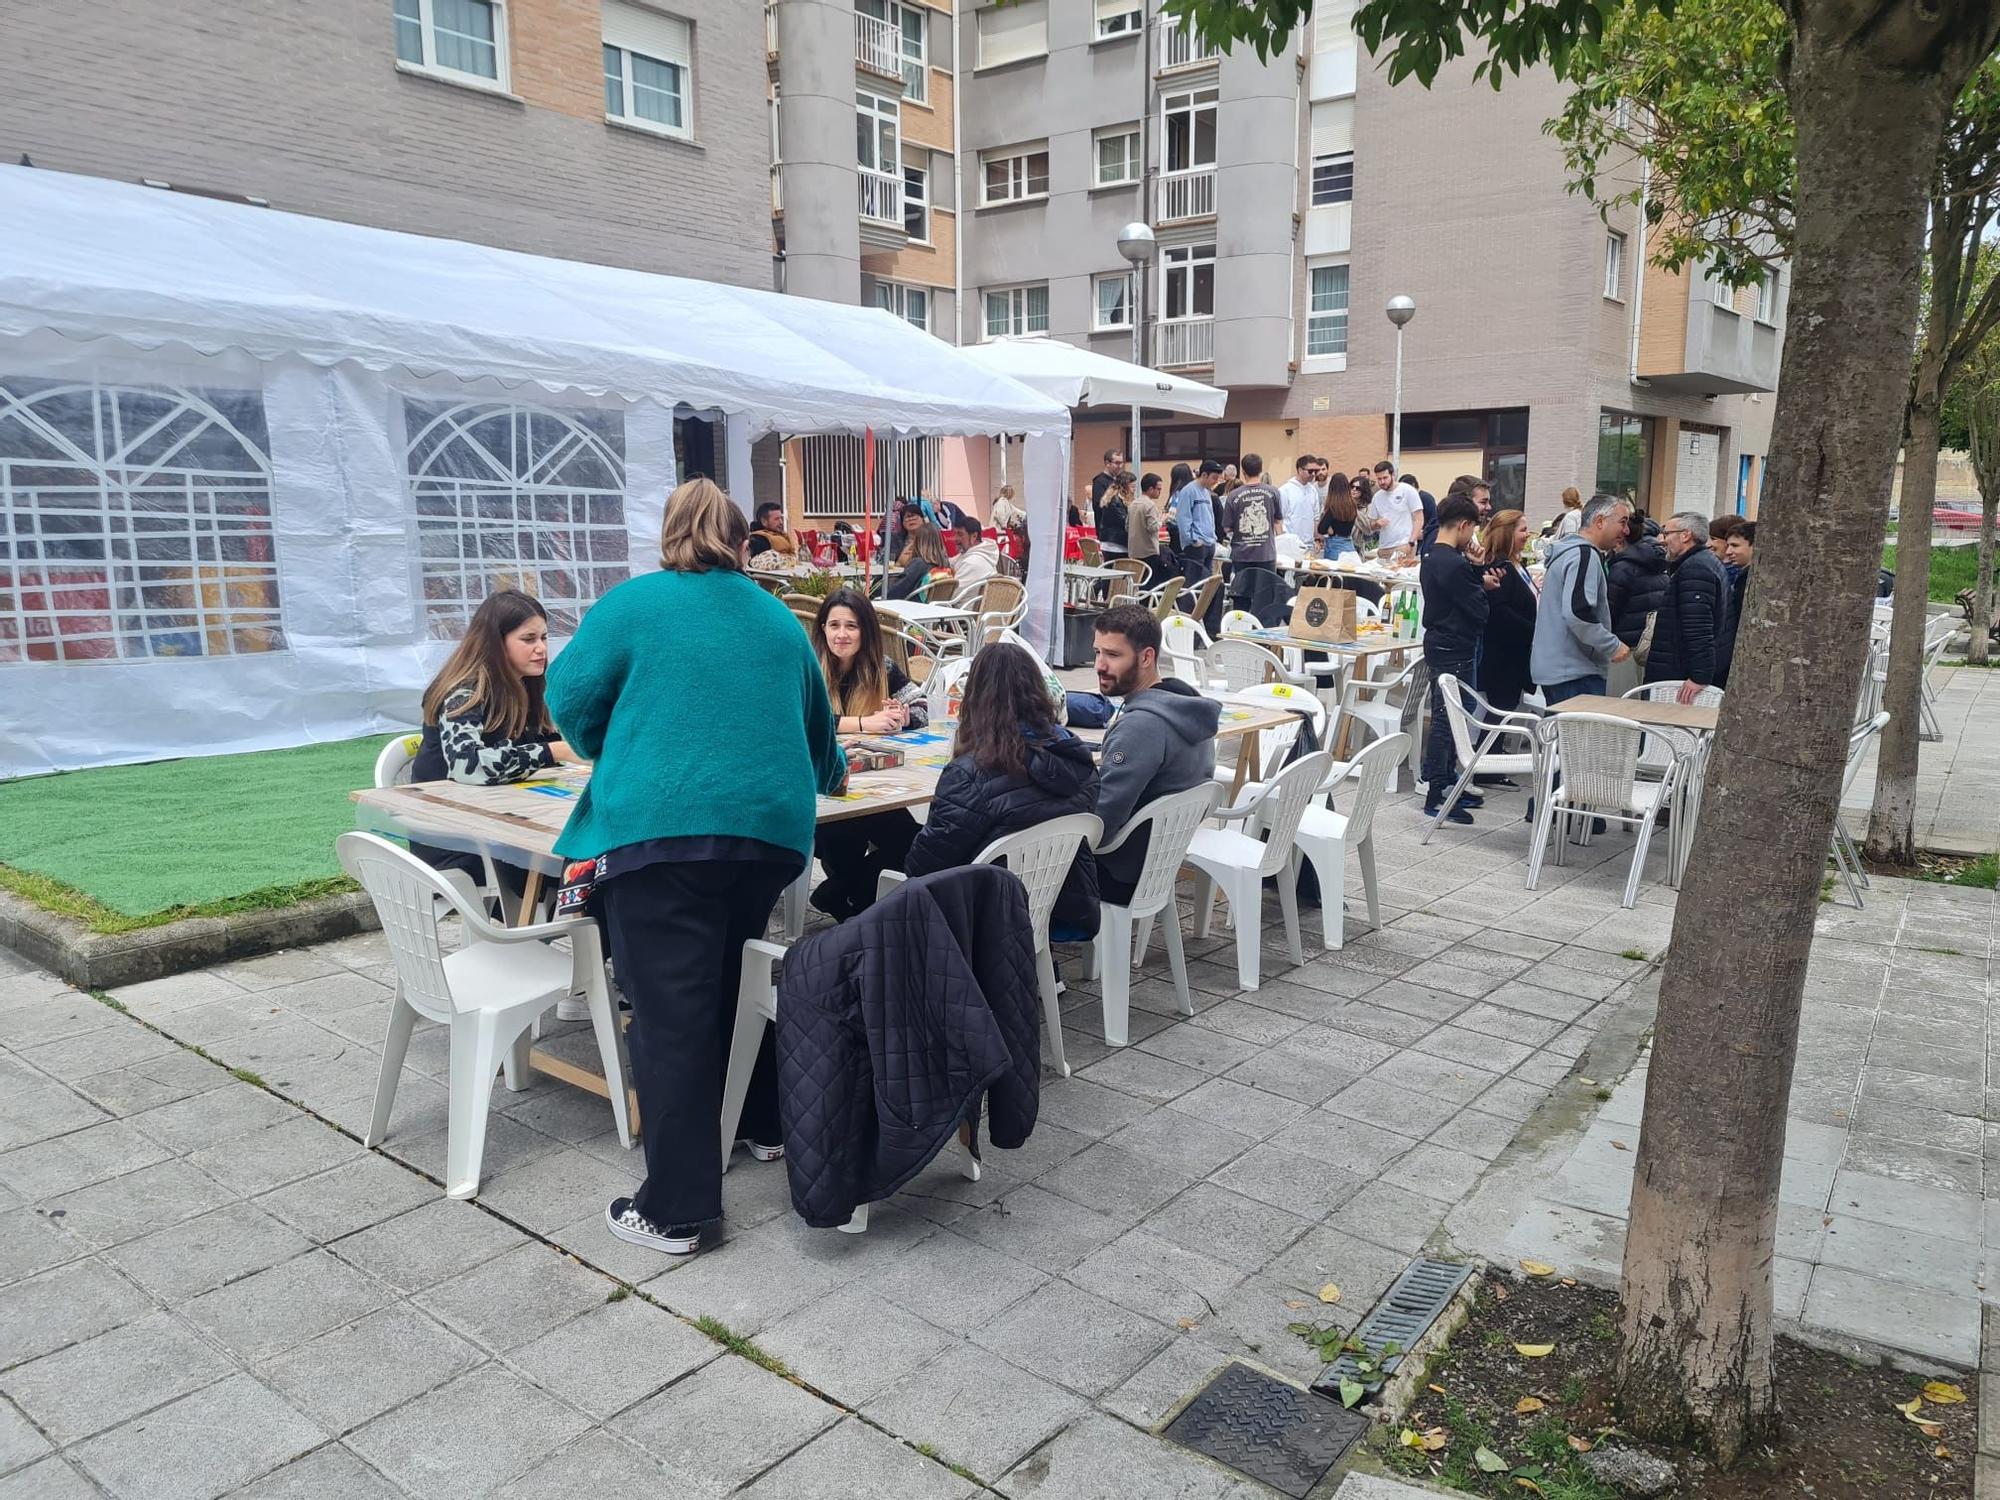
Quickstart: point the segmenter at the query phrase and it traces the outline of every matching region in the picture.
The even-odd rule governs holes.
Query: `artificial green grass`
[[[1978,550],[1976,545],[1943,546],[1933,543],[1930,555],[1929,598],[1932,602],[1952,604],[1960,591],[1974,587],[1977,580]],[[1897,547],[1891,544],[1884,547],[1882,567],[1895,572]]]
[[[130,930],[190,915],[210,915],[289,904],[351,887],[340,873],[332,844],[336,836],[355,827],[350,791],[369,785],[382,736],[289,749],[106,768],[0,782],[0,884],[37,904],[84,921],[98,931]]]

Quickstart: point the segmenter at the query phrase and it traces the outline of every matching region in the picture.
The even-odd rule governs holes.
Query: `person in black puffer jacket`
[[[1095,812],[1099,779],[1089,748],[1060,725],[1040,664],[1022,647],[998,642],[979,653],[966,677],[953,759],[940,776],[927,819],[910,847],[904,870],[913,878],[969,863],[995,839],[1068,814]],[[1100,921],[1095,862],[1088,847],[1079,850],[1052,912],[1051,933],[1062,941],[1078,941],[1095,935]]]
[[[1652,519],[1635,512],[1629,516],[1625,545],[1612,557],[1609,567],[1609,596],[1613,631],[1626,646],[1636,648],[1644,632],[1647,619],[1661,608],[1668,591],[1667,558],[1655,535],[1660,528]]]
[[[1701,686],[1725,687],[1733,645],[1730,584],[1721,562],[1707,548],[1707,517],[1688,511],[1673,515],[1662,532],[1671,570],[1668,590],[1657,620],[1645,674],[1645,682],[1681,682],[1680,701],[1691,702]]]

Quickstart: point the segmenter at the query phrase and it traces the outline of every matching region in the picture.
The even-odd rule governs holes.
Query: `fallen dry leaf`
[[[1190,1330],[1198,1326],[1198,1319],[1190,1316],[1183,1316],[1177,1320],[1177,1325],[1184,1330]]]
[[[1531,1396],[1526,1396],[1519,1400],[1514,1410],[1516,1414],[1525,1415],[1544,1409],[1544,1403],[1541,1399]]]
[[[1939,1444],[1934,1451],[1934,1456],[1945,1459],[1949,1459],[1952,1455],[1950,1449],[1943,1444]]]
[[[1922,1390],[1923,1397],[1936,1405],[1951,1405],[1963,1403],[1967,1400],[1965,1392],[1955,1385],[1939,1381],[1933,1381],[1926,1384]]]
[[[1552,1344],[1529,1344],[1515,1343],[1514,1347],[1519,1354],[1527,1358],[1539,1358],[1550,1354],[1556,1346]]]
[[[1341,1301],[1342,1293],[1338,1285],[1331,1283],[1327,1283],[1320,1287],[1317,1294],[1320,1302],[1327,1304],[1336,1304]]]
[[[1904,1414],[1913,1419],[1922,1406],[1922,1397],[1913,1397],[1908,1403],[1896,1403],[1895,1408]]]
[[[1505,1286],[1496,1283],[1493,1287],[1493,1293],[1497,1302],[1503,1302],[1507,1300],[1511,1294]]]
[[[1422,1446],[1428,1451],[1438,1451],[1444,1449],[1449,1443],[1449,1434],[1441,1427],[1431,1427],[1424,1432]]]
[[[1539,1495],[1544,1493],[1540,1486],[1530,1479],[1525,1477],[1516,1477],[1515,1484],[1519,1487]]]
[[[1613,1139],[1610,1143],[1614,1150],[1627,1151],[1631,1148],[1625,1142]]]
[[[1509,1468],[1508,1462],[1496,1452],[1484,1446],[1478,1446],[1474,1454],[1474,1462],[1479,1470],[1486,1473],[1502,1473]]]
[[[1589,1087],[1596,1087],[1596,1080],[1586,1077],[1579,1076],[1578,1081],[1582,1086]]]
[[[1287,1300],[1285,1305],[1288,1309],[1295,1310],[1302,1310],[1311,1307],[1313,1303],[1303,1300]]]
[[[1942,1437],[1943,1429],[1941,1425],[1930,1421],[1917,1421],[1918,1428],[1926,1437],[1934,1440]]]
[[[1565,1287],[1573,1287],[1577,1285],[1575,1278],[1562,1278],[1559,1284]]]
[[[1402,1430],[1399,1436],[1400,1445],[1414,1449],[1422,1446],[1422,1436],[1414,1430],[1406,1428]]]
[[[1447,1394],[1444,1388],[1440,1385],[1433,1383],[1427,1385],[1426,1389],[1430,1392],[1442,1396]]]
[[[1521,1259],[1518,1263],[1524,1272],[1531,1277],[1544,1277],[1552,1275],[1555,1269],[1552,1265],[1535,1260]]]
[[[1574,1451],[1581,1454],[1590,1452],[1594,1445],[1590,1440],[1576,1435],[1570,1435],[1567,1439],[1569,1447]]]

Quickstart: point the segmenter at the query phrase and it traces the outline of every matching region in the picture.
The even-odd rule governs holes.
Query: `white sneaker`
[[[556,1007],[556,1017],[558,1021],[570,1022],[591,1020],[591,1013],[587,1001],[577,996],[566,996],[558,1000]]]
[[[745,1147],[753,1159],[762,1162],[772,1162],[784,1159],[785,1150],[782,1144],[763,1144],[748,1138],[739,1138],[738,1143]]]
[[[691,1255],[699,1249],[699,1225],[658,1226],[644,1216],[629,1197],[620,1197],[609,1203],[605,1215],[607,1227],[614,1236],[624,1241],[672,1255]]]

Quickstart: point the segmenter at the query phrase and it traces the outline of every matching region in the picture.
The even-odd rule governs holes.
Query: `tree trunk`
[[[1996,527],[1996,511],[2000,511],[2000,484],[1982,484],[1982,515],[1978,551],[1978,563],[1974,607],[1974,617],[1968,650],[1968,662],[1982,667],[1988,663],[1990,636],[1995,611],[1994,577]]]
[[[1889,66],[1873,48],[1804,0],[1788,8],[1797,19],[1788,91],[1796,124],[1800,203],[1786,338],[1754,577],[1662,985],[1623,1269],[1624,1328],[1619,1373],[1622,1424],[1641,1436],[1706,1445],[1725,1463],[1778,1422],[1772,1375],[1772,1275],[1779,1180],[1805,970],[1863,660],[1893,463],[1906,399],[1927,196],[1945,117],[1971,62]],[[1991,46],[1990,8],[1975,21]]]
[[[1928,327],[1909,404],[1900,503],[1892,629],[1883,704],[1891,716],[1879,735],[1874,796],[1866,842],[1867,857],[1879,863],[1915,865],[1915,807],[1920,748],[1920,707],[1939,438],[1943,337],[1949,331]],[[1930,323],[1942,321],[1941,299],[1934,297]]]

